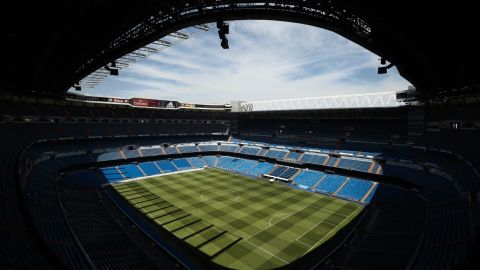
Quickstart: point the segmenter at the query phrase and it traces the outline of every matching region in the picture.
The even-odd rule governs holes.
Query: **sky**
[[[389,69],[387,74],[377,75],[377,69],[380,63],[378,56],[337,34],[324,29],[300,24],[272,21],[230,21],[229,50],[221,49],[217,30],[213,29],[155,54],[146,59],[120,71],[119,76],[110,76],[96,88],[83,88],[81,93],[89,95],[129,98],[136,97],[171,100],[183,102],[210,104],[225,104],[233,100],[256,101],[381,92],[405,90],[411,84],[399,75],[395,67]]]

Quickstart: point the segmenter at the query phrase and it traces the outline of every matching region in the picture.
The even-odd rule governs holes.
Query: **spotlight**
[[[110,75],[117,76],[119,75],[119,73],[118,69],[111,69],[110,71]]]
[[[229,49],[228,40],[229,39],[226,38],[222,39],[221,43],[221,47],[224,49]]]
[[[386,74],[388,71],[388,69],[394,66],[391,62],[389,65],[381,67],[378,68],[378,74]]]
[[[225,33],[222,33],[219,29],[218,34],[220,39],[225,39],[226,37]]]
[[[386,74],[387,72],[387,67],[386,66],[384,67],[379,67],[378,70],[378,74]]]
[[[73,86],[76,91],[81,91],[81,89],[80,82],[78,82],[74,85]]]
[[[229,34],[229,24],[224,22],[222,19],[218,19],[217,22],[218,33],[219,37],[222,41],[221,42],[221,47],[224,49],[229,49],[228,40],[226,37],[227,34]]]
[[[119,74],[118,68],[116,68],[116,62],[114,61],[111,62],[111,67],[105,66],[104,68],[110,72],[110,75],[116,76],[120,75]]]
[[[224,21],[221,19],[217,19],[216,26],[219,30],[224,24]]]
[[[225,38],[225,35],[229,34],[229,25],[225,25],[223,26],[218,30],[219,38],[221,39]]]
[[[221,31],[226,34],[229,34],[229,25],[228,23],[224,23],[224,25],[220,28],[220,32]]]

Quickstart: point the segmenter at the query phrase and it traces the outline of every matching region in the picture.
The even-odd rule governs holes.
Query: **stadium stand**
[[[139,148],[142,153],[142,156],[156,156],[164,154],[160,147],[156,147],[154,148]]]
[[[282,150],[278,150],[270,148],[264,155],[264,156],[274,158],[282,159],[286,157],[287,152]]]
[[[155,266],[153,262],[145,256],[144,252],[126,235],[122,229],[102,206],[96,191],[88,187],[69,184],[63,186],[61,200],[63,206],[66,210],[66,218],[70,221],[71,225],[81,244],[91,261],[96,267],[106,269],[117,269],[124,268],[137,269],[154,268]]]
[[[200,143],[199,148],[202,152],[214,151],[218,151],[218,147],[220,147],[216,144],[201,144]]]
[[[134,178],[143,177],[145,176],[135,164],[129,164],[125,165],[117,166],[117,170],[127,179]]]
[[[339,162],[337,167],[355,170],[367,172],[372,164],[372,161],[355,159],[349,158],[348,157],[344,158],[342,157]]]
[[[292,167],[288,168],[282,173],[280,175],[281,178],[290,179],[290,177],[291,177],[296,173],[298,169],[294,168],[290,168]]]
[[[456,218],[456,222],[448,222],[454,216],[461,217],[471,210],[461,199],[454,199],[458,194],[451,189],[452,184],[441,177],[425,173],[421,166],[404,164],[398,161],[388,161],[381,166],[380,174],[402,179],[424,187],[436,187],[426,189],[429,208],[427,223],[428,229],[413,233],[407,232],[402,240],[404,247],[399,250],[391,246],[386,249],[391,256],[395,255],[397,259],[392,259],[371,253],[372,261],[360,259],[359,255],[368,251],[367,245],[360,247],[361,239],[354,240],[351,246],[359,247],[351,259],[340,262],[335,259],[331,262],[340,265],[372,265],[374,258],[382,258],[384,265],[389,265],[395,268],[402,267],[404,259],[412,255],[406,251],[413,245],[419,245],[418,238],[424,235],[424,241],[419,250],[424,258],[417,263],[422,267],[431,268],[446,264],[454,265],[460,263],[467,255],[473,244],[468,235],[474,234],[468,219]],[[106,167],[100,171],[107,181],[116,181],[134,177],[140,177],[195,167],[203,167],[205,163],[212,167],[217,167],[251,176],[260,176],[264,174],[278,175],[283,178],[293,178],[295,186],[310,190],[344,198],[366,204],[370,203],[383,214],[382,206],[375,205],[377,194],[385,190],[382,186],[371,182],[339,175],[326,174],[318,171],[304,169],[297,173],[296,168],[265,162],[225,156],[198,156],[167,160],[157,159],[165,154],[157,148],[147,148],[154,149],[156,155],[144,155],[150,158],[157,158],[156,161],[122,164],[115,166]],[[47,153],[56,148],[56,157],[52,162],[55,166],[45,172],[52,175],[57,168],[88,162],[134,159],[143,158],[138,152],[130,154],[119,146],[112,144],[104,148],[111,152],[91,154],[82,151],[93,146],[88,143],[74,147],[68,143],[61,142],[55,143],[49,142],[32,149],[32,156],[50,157]],[[306,152],[300,160],[308,164],[315,164],[350,169],[367,173],[376,173],[376,169],[368,170],[372,164],[379,168],[379,164],[371,161],[368,169],[366,159],[357,159],[350,155],[356,155],[358,151],[336,151],[335,161],[326,162],[325,156]],[[67,246],[54,245],[51,250],[63,261],[76,261],[79,266],[85,263],[82,254],[77,255]],[[388,155],[395,160],[400,157],[421,162],[430,154],[423,151],[416,155],[399,148],[401,155]],[[88,182],[80,180],[84,177],[94,178],[96,171],[85,171],[70,179],[76,179],[72,183],[84,185]],[[384,239],[374,230],[368,229],[365,237],[371,240],[371,246],[380,245],[379,239]],[[431,254],[427,248],[437,244],[437,234],[449,235],[447,239],[441,243],[437,253]],[[55,229],[55,234],[47,232],[42,236],[52,240],[59,236],[66,239],[65,229]],[[459,185],[472,188],[473,179],[465,170]],[[454,252],[448,248],[451,241],[457,241],[458,251]],[[450,259],[438,263],[438,257],[445,253]],[[440,214],[445,207],[456,209],[449,214]],[[448,159],[437,158],[436,162],[441,165],[448,164]],[[225,152],[232,154],[245,154],[242,147],[237,146],[237,153]],[[450,236],[449,230],[463,233]],[[49,191],[38,188],[39,192],[46,195]],[[34,216],[40,219],[48,214],[44,213]],[[323,162],[310,162],[316,158],[323,159]],[[324,151],[321,149],[309,148],[308,151]],[[36,225],[40,228],[46,227],[37,221]],[[31,170],[31,177],[35,178],[35,170]],[[100,147],[101,142],[96,142],[94,147]],[[176,145],[172,145],[168,148],[177,149]],[[446,226],[437,226],[440,221]],[[343,256],[340,250],[336,256]],[[53,199],[57,195],[49,193]],[[397,239],[392,231],[392,239]],[[35,180],[30,181],[34,187]],[[79,255],[79,259],[71,258]],[[143,153],[145,148],[139,148]],[[460,158],[457,163],[462,164]],[[95,186],[94,182],[88,185]],[[50,191],[55,186],[50,186]]]
[[[267,162],[259,162],[258,165],[257,165],[251,169],[245,174],[253,176],[259,176],[264,174],[268,174],[273,168],[274,166],[275,165]]]
[[[258,164],[258,162],[254,160],[244,160],[239,166],[235,167],[235,171],[242,174],[247,174],[250,170],[252,168]]]
[[[320,155],[315,154],[305,153],[302,158],[301,161],[307,163],[323,164],[325,162],[326,156]]]
[[[221,146],[220,144],[219,151],[226,152],[234,152],[238,151],[238,145],[234,145],[222,144]]]
[[[218,158],[215,156],[206,156],[203,158],[207,165],[211,167],[216,167],[216,166],[218,162]]]
[[[127,179],[126,178],[122,172],[116,167],[109,167],[107,168],[102,168],[101,170],[103,174],[109,182],[114,182],[119,181]]]
[[[480,131],[477,18],[476,2],[453,3],[421,6],[410,0],[379,4],[366,1],[333,0],[331,1],[132,1],[127,4],[106,4],[102,1],[75,1],[66,4],[9,2],[3,11],[5,50],[2,61],[5,67],[0,100],[0,269],[216,269],[207,263],[219,258],[217,253],[206,256],[176,242],[186,253],[178,254],[152,240],[133,220],[143,217],[136,212],[125,213],[105,191],[114,182],[208,166],[250,176],[248,181],[268,181],[266,186],[282,188],[303,195],[321,196],[309,192],[326,194],[322,198],[360,207],[361,213],[322,245],[285,268],[346,270],[361,269],[480,269],[480,148],[478,142]],[[237,19],[259,19],[280,20],[324,27],[361,45],[381,58],[379,74],[393,66],[413,87],[393,94],[394,102],[407,106],[372,107],[358,95],[352,95],[355,108],[344,108],[342,101],[328,109],[311,110],[293,100],[299,110],[255,111],[252,102],[237,106],[186,103],[167,100],[155,103],[147,100],[88,96],[84,92],[87,78],[96,70],[108,77],[110,66],[132,65],[129,58],[158,50],[145,45],[150,41],[170,47],[172,43],[159,41],[159,37],[185,36],[183,27],[201,29],[209,25],[192,26],[197,23],[220,23]],[[216,250],[224,247],[227,232],[223,231],[196,247]],[[200,267],[185,267],[192,257],[200,260]],[[267,175],[274,175],[293,181],[269,181]],[[296,224],[291,223],[279,232],[287,234]],[[274,249],[277,243],[271,242],[260,249]],[[237,254],[239,262],[254,261]],[[275,198],[280,194],[270,194],[259,201]],[[204,227],[207,237],[217,231]],[[184,236],[197,241],[202,237]],[[357,81],[347,78],[352,87]],[[305,234],[318,233],[313,228]],[[245,225],[243,219],[234,226]],[[290,255],[290,249],[280,251]],[[166,242],[170,235],[160,238]]]
[[[198,152],[198,148],[194,145],[182,145],[177,147],[179,151],[179,152],[184,153],[191,153]]]
[[[188,160],[188,161],[193,167],[198,168],[204,168],[202,167],[206,166],[206,161],[205,163],[204,159],[197,157],[191,157],[186,159]]]
[[[180,170],[185,170],[192,169],[192,165],[185,159],[175,159],[171,161],[177,169]]]
[[[280,175],[284,173],[288,168],[283,166],[277,166],[274,170],[270,172],[270,175],[278,177],[280,177]]]
[[[313,188],[325,175],[320,172],[317,171],[303,170],[293,178],[295,183],[296,184],[305,186],[309,188]]]
[[[295,161],[299,159],[302,155],[302,153],[298,152],[290,151],[285,159],[289,160],[293,160]]]
[[[166,160],[160,160],[155,162],[159,168],[160,168],[163,173],[168,173],[177,171],[177,169],[170,161]]]
[[[345,182],[346,181],[346,177],[337,175],[327,175],[317,186],[315,190],[317,191],[324,192],[332,194],[336,192]]]
[[[373,184],[372,182],[362,180],[358,179],[350,178],[346,184],[338,191],[336,195],[339,196],[343,196],[353,200],[359,201],[362,200],[369,190]]]
[[[148,176],[156,175],[161,174],[160,168],[153,162],[147,162],[143,163],[139,163],[139,165],[138,165],[143,172]]]
[[[260,150],[262,148],[254,147],[244,146],[240,151],[240,153],[251,155],[257,155],[257,154]]]
[[[174,146],[170,146],[163,148],[163,149],[166,155],[167,154],[176,154],[178,153],[178,149]]]

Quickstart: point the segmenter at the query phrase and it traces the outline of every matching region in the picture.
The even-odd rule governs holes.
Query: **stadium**
[[[1,149],[0,268],[5,269],[435,269],[479,269],[480,239],[480,77],[477,71],[479,42],[473,29],[476,19],[474,4],[421,7],[415,2],[382,3],[359,1],[246,1],[138,1],[127,3],[115,1],[76,1],[69,3],[13,3],[2,18],[5,31],[5,67],[0,94]],[[263,20],[295,23],[325,29],[379,56],[378,75],[393,71],[392,66],[412,87],[368,93],[328,95],[264,100],[217,102],[198,102],[169,98],[167,91],[156,98],[140,96],[119,97],[81,92],[95,88],[155,54],[176,49],[177,43],[188,44],[194,38],[208,32],[218,32],[217,50],[240,45],[228,41],[235,33],[228,26],[245,20]]]

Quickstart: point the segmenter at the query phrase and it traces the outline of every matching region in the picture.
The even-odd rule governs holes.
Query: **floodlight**
[[[378,74],[386,74],[387,72],[387,67],[385,66],[383,67],[379,67],[378,70]]]
[[[221,47],[224,49],[229,49],[228,40],[229,39],[226,38],[222,39],[221,43]]]
[[[81,87],[80,82],[77,82],[77,83],[73,85],[74,89],[77,91],[81,91]]]
[[[388,71],[388,69],[394,66],[391,62],[389,65],[381,67],[378,68],[378,74],[386,74]]]
[[[219,37],[222,41],[221,42],[221,47],[224,49],[229,49],[228,40],[226,37],[227,34],[229,34],[229,24],[225,22],[221,19],[218,19],[217,22],[218,33]]]
[[[116,76],[120,75],[119,74],[118,68],[116,68],[116,62],[114,61],[111,62],[111,67],[105,66],[103,67],[110,72],[110,75]]]

